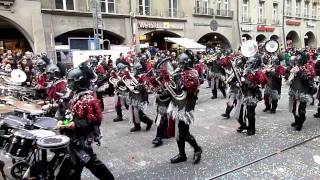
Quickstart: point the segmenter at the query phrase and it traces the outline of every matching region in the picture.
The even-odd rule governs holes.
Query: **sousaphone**
[[[266,42],[265,45],[265,50],[269,53],[273,53],[277,52],[279,48],[279,44],[278,41],[274,40],[270,40]]]

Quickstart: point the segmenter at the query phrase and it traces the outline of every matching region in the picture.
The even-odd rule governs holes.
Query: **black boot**
[[[194,153],[193,162],[194,164],[198,164],[199,163],[201,159],[202,149],[197,143],[195,137],[190,134],[186,139],[186,140],[194,149]]]
[[[153,145],[154,143],[154,147],[157,147],[162,145],[162,141],[160,137],[156,137],[152,142]]]
[[[177,140],[178,150],[179,148],[179,154],[170,159],[171,163],[173,164],[183,162],[187,160],[187,158],[185,152],[185,141],[183,140]]]
[[[265,112],[272,110],[271,109],[271,105],[270,104],[266,104],[266,106],[264,110],[262,111]]]
[[[141,127],[140,124],[135,124],[133,128],[130,129],[130,132],[134,132],[141,131]]]
[[[273,100],[272,103],[272,107],[270,113],[275,114],[276,113],[276,109],[278,104],[278,100]]]
[[[139,110],[139,117],[142,122],[146,124],[147,124],[146,131],[149,131],[151,129],[153,122],[146,114],[143,114],[145,113],[141,110]]]
[[[294,119],[295,119],[294,123],[291,123],[292,128],[293,127],[296,127],[299,123],[299,117],[295,115],[294,114]]]
[[[217,97],[217,90],[212,90],[212,95],[211,99],[216,99]]]
[[[317,113],[313,115],[315,118],[320,118],[320,107],[317,108]]]
[[[226,92],[224,88],[221,88],[220,90],[222,93],[224,98],[226,98]]]
[[[220,116],[230,119],[228,118],[230,118],[230,114],[233,108],[233,106],[231,106],[227,105],[226,110],[226,112]]]
[[[116,108],[117,116],[118,117],[112,120],[115,122],[123,121],[122,110],[121,108]]]

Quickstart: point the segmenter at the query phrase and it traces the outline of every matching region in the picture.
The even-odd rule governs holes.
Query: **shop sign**
[[[286,22],[287,25],[292,26],[300,26],[301,22],[300,21],[288,20]]]
[[[308,27],[312,28],[316,26],[314,23],[310,22],[306,22],[307,26]]]
[[[180,30],[184,29],[184,24],[182,23],[174,22],[170,22],[154,21],[138,21],[138,28],[143,29],[182,29]]]
[[[245,32],[249,32],[252,31],[252,27],[250,26],[241,26],[241,31]]]
[[[270,26],[258,26],[257,29],[257,31],[268,32],[274,32],[275,28]]]

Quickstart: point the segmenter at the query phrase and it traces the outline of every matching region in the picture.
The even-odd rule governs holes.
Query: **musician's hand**
[[[59,128],[64,128],[63,123],[63,121],[58,121],[57,126]]]
[[[43,101],[39,101],[41,102],[37,102],[37,105],[40,105],[42,106],[46,103]]]
[[[70,122],[67,127],[69,129],[74,129],[75,127],[75,123],[74,122]]]
[[[134,86],[130,86],[128,87],[130,91],[133,91],[134,90]]]
[[[42,110],[47,111],[51,109],[52,108],[52,104],[46,104],[48,105],[43,105],[42,108]]]
[[[235,86],[240,87],[240,84],[238,83],[235,84],[237,85]]]

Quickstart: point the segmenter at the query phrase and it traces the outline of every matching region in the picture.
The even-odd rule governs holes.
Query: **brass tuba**
[[[265,50],[269,53],[273,53],[277,52],[280,46],[278,41],[274,40],[270,40],[266,42],[265,45]]]
[[[131,72],[127,71],[126,71],[124,75],[121,78],[122,82],[125,84],[128,89],[130,88],[128,87],[134,87],[138,86],[139,83]],[[140,92],[136,90],[134,90],[131,92],[138,93]]]
[[[109,81],[112,85],[113,84],[114,87],[116,87],[118,83],[121,79],[117,73],[113,71],[112,70],[111,75],[109,79]]]
[[[241,51],[242,55],[249,58],[250,57],[251,57],[255,56],[258,52],[258,45],[256,41],[252,40],[250,40],[243,42],[243,43],[241,47]]]
[[[157,78],[158,82],[163,86],[163,89],[166,89],[175,99],[180,101],[185,99],[187,95],[186,91],[180,89],[176,83],[173,78],[175,72],[178,72],[178,70],[174,71],[174,70],[169,58],[162,60],[157,66],[158,71],[160,68],[165,70],[169,73],[170,79],[169,81],[162,83],[159,80],[159,78]]]

